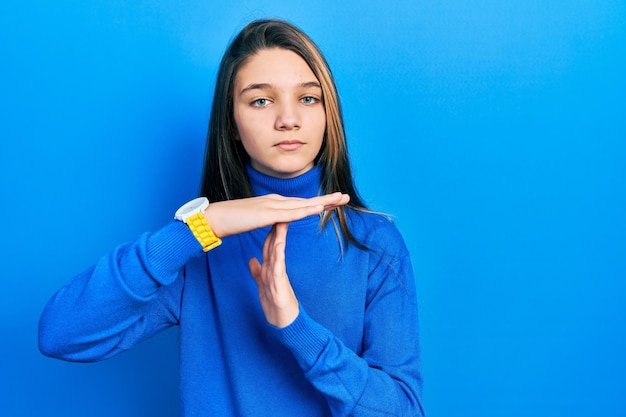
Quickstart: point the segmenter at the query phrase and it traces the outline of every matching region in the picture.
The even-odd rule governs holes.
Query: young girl
[[[182,206],[167,226],[118,247],[66,285],[47,304],[40,320],[39,345],[45,355],[72,361],[104,360],[171,326],[180,325],[180,399],[182,416],[422,416],[421,379],[415,285],[408,251],[396,227],[384,216],[368,211],[357,194],[351,175],[339,101],[331,72],[316,45],[299,29],[279,19],[250,22],[226,49],[219,71],[209,129],[201,191],[202,197]]]

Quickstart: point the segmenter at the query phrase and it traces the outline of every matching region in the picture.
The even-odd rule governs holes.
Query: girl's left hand
[[[294,321],[299,313],[299,304],[289,280],[286,272],[285,251],[288,223],[277,223],[272,228],[265,240],[263,248],[263,265],[255,258],[250,259],[249,264],[250,271],[258,286],[260,301],[267,320],[271,325],[280,328],[286,327]]]

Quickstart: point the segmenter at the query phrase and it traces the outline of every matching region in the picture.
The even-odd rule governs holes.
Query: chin
[[[276,163],[272,164],[258,164],[252,163],[252,167],[258,171],[277,178],[292,178],[303,174],[313,168],[315,164],[310,162],[304,163],[296,163],[296,161],[282,161],[285,163],[279,164]]]

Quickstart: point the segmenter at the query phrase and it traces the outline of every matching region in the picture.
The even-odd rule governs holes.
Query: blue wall
[[[626,409],[626,128],[626,2],[619,0],[523,1],[469,0],[382,2],[243,2],[149,1],[86,2],[34,0],[0,5],[0,216],[3,220],[0,244],[0,372],[4,387],[0,392],[0,416],[173,416],[177,408],[177,330],[171,330],[116,358],[97,364],[70,364],[46,358],[37,352],[37,321],[44,304],[56,289],[115,245],[164,224],[180,204],[196,194],[212,88],[219,57],[233,34],[252,18],[274,16],[290,19],[308,32],[322,47],[334,70],[343,101],[356,178],[371,207],[394,214],[412,252],[417,275],[421,316],[426,405],[430,416],[624,416]]]

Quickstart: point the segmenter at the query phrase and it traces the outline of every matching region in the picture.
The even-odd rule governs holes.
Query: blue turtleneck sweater
[[[180,326],[180,404],[182,416],[422,416],[421,379],[415,286],[409,254],[398,231],[388,219],[380,215],[347,210],[351,232],[369,251],[350,245],[342,249],[332,224],[319,229],[319,216],[312,216],[289,224],[286,249],[287,272],[300,304],[300,314],[292,324],[280,330],[266,322],[258,297],[257,287],[248,270],[248,260],[254,256],[262,260],[261,249],[269,227],[225,238],[221,246],[205,254],[185,223],[173,221],[154,233],[144,234],[133,242],[119,246],[60,290],[48,303],[41,317],[39,343],[43,354],[71,361],[97,361],[113,356],[164,329],[174,325]],[[322,171],[317,167],[296,178],[280,179],[267,176],[247,167],[254,195],[276,193],[286,196],[309,197],[318,195]]]

